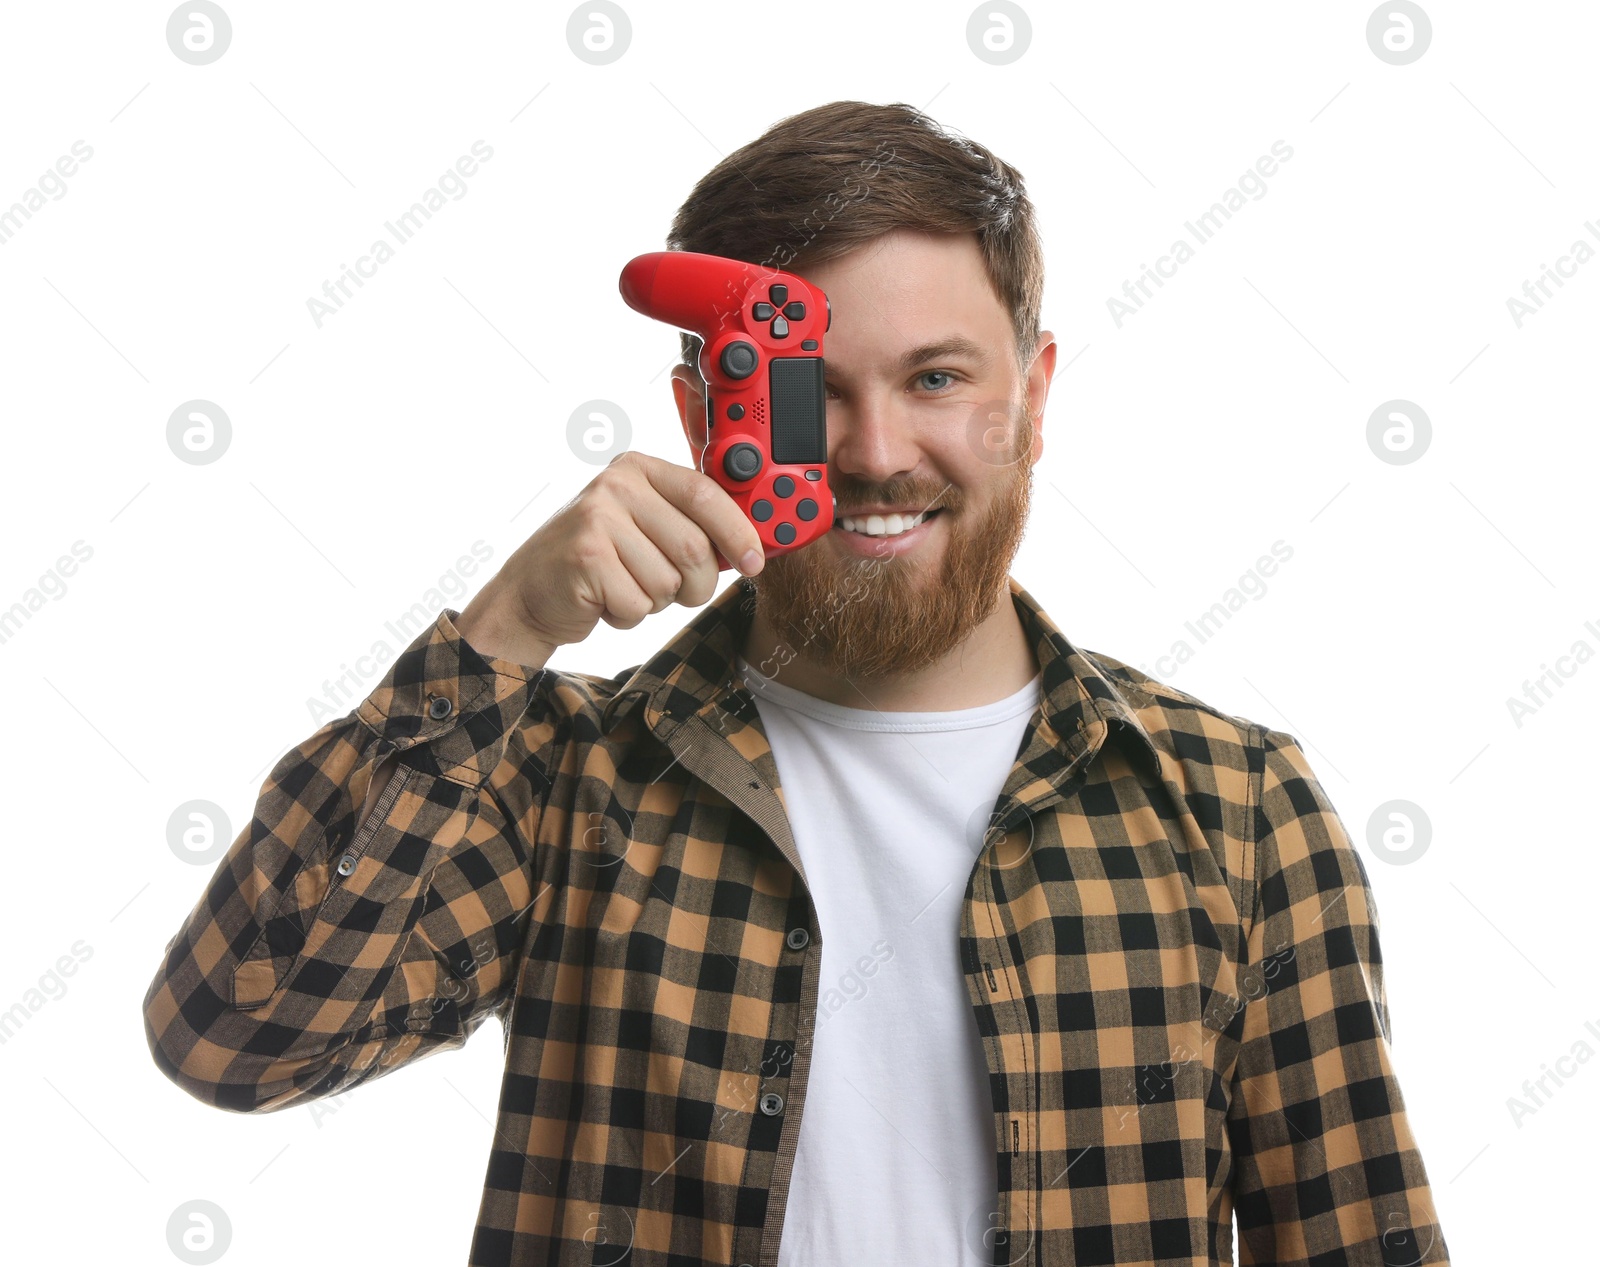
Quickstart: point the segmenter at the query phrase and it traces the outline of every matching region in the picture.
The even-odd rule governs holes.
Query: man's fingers
[[[644,472],[661,495],[701,528],[727,561],[737,564],[748,551],[754,550],[760,555],[762,548],[759,535],[736,503],[716,481],[697,471],[657,460],[644,465]]]

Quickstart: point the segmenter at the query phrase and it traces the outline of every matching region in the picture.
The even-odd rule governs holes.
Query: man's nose
[[[861,479],[883,481],[916,465],[918,458],[917,433],[905,405],[889,393],[883,396],[871,396],[854,399],[830,412],[828,442],[830,460],[842,461],[851,474]]]

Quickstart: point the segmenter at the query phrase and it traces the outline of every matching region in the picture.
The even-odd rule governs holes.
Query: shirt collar
[[[755,609],[755,592],[749,578],[739,577],[701,610],[663,647],[627,677],[602,712],[602,730],[608,734],[624,715],[641,705],[651,730],[671,730],[694,714],[720,708],[748,723],[755,713],[750,693],[738,676],[736,662]],[[1150,701],[1134,684],[1106,672],[1067,638],[1032,595],[1014,578],[1008,577],[1009,592],[1039,665],[1042,717],[1070,762],[1099,745],[1115,732],[1131,750],[1143,749],[1153,765],[1158,762],[1156,745],[1128,702],[1130,693],[1139,704]]]

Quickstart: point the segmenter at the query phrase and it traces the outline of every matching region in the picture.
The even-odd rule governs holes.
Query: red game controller
[[[730,258],[694,252],[668,251],[638,255],[623,268],[618,287],[630,308],[699,336],[703,344],[698,365],[706,386],[707,443],[700,456],[700,470],[726,489],[757,529],[767,558],[802,548],[825,535],[834,524],[834,499],[827,482],[823,335],[832,322],[826,294],[796,275]],[[719,569],[732,566],[717,552]]]

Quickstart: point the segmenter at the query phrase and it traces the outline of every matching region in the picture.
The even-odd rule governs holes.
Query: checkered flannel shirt
[[[199,1101],[237,1112],[269,1112],[343,1092],[410,1062],[458,1047],[492,1014],[504,1025],[505,1068],[471,1264],[776,1265],[805,1100],[823,940],[786,813],[781,779],[750,692],[734,669],[755,600],[744,579],[724,589],[647,663],[613,678],[524,667],[474,651],[444,611],[396,659],[367,700],[290,751],[271,769],[250,819],[172,941],[143,1002],[147,1039],[159,1070]],[[999,1190],[985,1260],[1011,1264],[1214,1264],[1232,1261],[1234,1218],[1243,1263],[1391,1266],[1449,1261],[1392,1062],[1375,907],[1363,865],[1295,738],[1210,707],[1113,659],[1075,648],[1013,577],[1009,592],[1042,671],[1041,697],[998,798],[965,891],[958,943],[972,1015],[987,1056]],[[399,760],[365,824],[356,822],[380,758]]]

